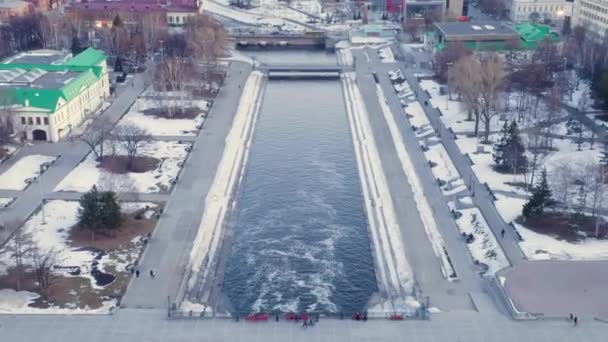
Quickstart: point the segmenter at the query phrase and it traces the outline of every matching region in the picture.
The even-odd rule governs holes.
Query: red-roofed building
[[[95,0],[72,3],[66,10],[73,13],[77,13],[83,19],[98,27],[105,27],[110,26],[114,17],[118,14],[126,23],[133,23],[140,22],[145,16],[154,15],[161,16],[163,24],[167,24],[173,26],[180,26],[187,22],[188,17],[202,12],[202,0],[119,0],[115,1]]]

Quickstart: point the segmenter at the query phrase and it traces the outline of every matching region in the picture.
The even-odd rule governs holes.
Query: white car
[[[406,81],[401,83],[396,83],[393,85],[394,89],[398,92],[408,91],[410,88]]]

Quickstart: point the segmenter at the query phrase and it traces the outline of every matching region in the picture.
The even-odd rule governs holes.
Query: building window
[[[176,23],[179,23],[180,22],[180,18],[181,17],[177,16],[175,18]]]
[[[173,17],[171,16],[168,17],[170,23],[173,23]]]
[[[44,123],[45,125],[49,125],[49,122],[48,117],[44,117]]]
[[[21,124],[24,125],[26,124],[26,120],[25,117],[21,117]]]
[[[33,125],[33,121],[32,117],[28,117],[28,123],[29,125]]]
[[[41,123],[40,117],[36,117],[36,124],[38,125],[42,124]]]

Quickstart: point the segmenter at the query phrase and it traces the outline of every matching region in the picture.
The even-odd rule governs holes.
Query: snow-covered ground
[[[425,155],[426,159],[432,162],[437,165],[431,168],[433,175],[437,178],[447,182],[460,178],[460,176],[443,145],[439,144],[429,146],[427,151],[425,151]]]
[[[226,142],[221,161],[211,187],[205,199],[204,211],[197,235],[194,241],[189,261],[191,272],[189,283],[190,288],[200,279],[205,280],[212,268],[208,266],[213,262],[222,237],[222,229],[225,216],[235,202],[231,195],[242,179],[242,170],[246,164],[252,137],[252,133],[261,103],[261,98],[264,75],[254,70],[250,75],[243,88],[243,93],[231,128],[226,138]]]
[[[74,276],[61,270],[55,269],[54,273],[66,277],[79,277],[88,279],[93,289],[104,289],[96,284],[95,278],[91,275],[92,265],[98,254],[94,251],[72,246],[69,240],[70,229],[77,224],[79,203],[75,201],[52,200],[44,204],[44,212],[41,210],[31,216],[21,229],[26,234],[30,234],[32,243],[44,253],[52,250],[56,255],[56,266],[80,268],[80,275]],[[105,313],[116,304],[116,299],[106,298],[100,308],[64,308],[52,307],[45,309],[32,308],[27,305],[40,296],[35,293],[24,291],[16,292],[9,289],[2,289],[0,293],[0,312],[9,313]],[[135,247],[122,250],[113,250],[111,254],[104,255],[99,261],[98,267],[101,272],[111,267],[117,272],[126,272],[126,266],[136,260],[144,244],[140,244]],[[14,260],[6,245],[0,251],[0,275],[6,274],[7,269],[14,266]],[[142,209],[147,206],[153,210],[159,205],[152,203],[137,202],[139,203],[124,203],[120,205],[125,214],[130,214]],[[24,260],[25,265],[30,265],[31,261]],[[12,244],[14,240],[10,240],[7,244]]]
[[[6,171],[0,175],[0,189],[5,190],[23,190],[28,186],[30,182],[37,178],[40,174],[41,168],[45,169],[43,165],[51,163],[58,158],[57,156],[35,155],[28,155],[21,158]]]
[[[305,22],[307,20],[300,20],[308,17],[283,5],[267,5],[249,10],[243,10],[220,3],[220,1],[206,0],[203,4],[203,8],[205,12],[217,14],[224,17],[229,18],[241,23],[245,24],[275,28],[285,31],[304,31],[306,27],[283,19],[287,19]]]
[[[545,260],[549,259],[564,260],[591,260],[608,259],[608,240],[600,240],[590,237],[581,242],[570,242],[547,235],[537,233],[520,224],[514,222],[517,217],[521,216],[522,208],[526,201],[524,199],[514,198],[501,195],[497,195],[498,201],[495,202],[497,210],[507,223],[512,222],[524,240],[519,243],[522,250],[528,259],[535,260]]]
[[[523,195],[527,194],[526,190],[507,183],[525,183],[526,179],[526,174],[513,174],[499,173],[494,170],[493,149],[492,145],[484,145],[479,143],[477,138],[465,138],[461,137],[455,141],[463,154],[468,154],[474,164],[471,167],[479,180],[483,183],[488,183],[488,186],[493,190],[512,192]],[[478,148],[483,148],[484,152],[477,153]]]
[[[394,63],[395,61],[394,55],[392,50],[390,46],[386,46],[388,47],[383,47],[378,50],[378,53],[381,59],[382,63]]]
[[[201,109],[199,114],[193,119],[170,119],[149,115],[143,113],[146,109],[157,108],[161,105],[159,102],[148,98],[143,99],[139,98],[131,108],[129,112],[121,119],[118,125],[132,124],[146,130],[150,135],[157,136],[195,136],[198,132],[205,119],[208,103],[203,100],[197,100],[189,101],[183,106],[190,107],[197,107]]]
[[[377,93],[384,117],[388,125],[393,141],[398,156],[404,173],[406,175],[411,187],[417,207],[428,237],[433,247],[435,255],[439,258],[444,276],[449,280],[455,280],[452,276],[455,272],[448,258],[445,247],[445,243],[440,233],[435,220],[433,211],[427,198],[424,193],[424,188],[418,176],[404,143],[399,129],[391,111],[387,104],[387,100],[380,86],[376,85],[377,89]]]
[[[179,173],[183,162],[186,158],[191,144],[172,141],[150,141],[144,145],[138,153],[138,156],[154,157],[160,160],[156,169],[141,173],[130,172],[123,174],[116,174],[99,167],[94,155],[91,153],[57,185],[54,191],[67,191],[88,192],[95,184],[99,190],[113,190],[117,192],[134,192],[147,193],[166,192],[170,190]],[[121,146],[117,150],[117,155],[127,155]],[[104,150],[109,154],[111,149],[108,145]]]
[[[404,312],[411,315],[420,305],[413,296],[414,282],[412,271],[406,256],[400,229],[396,216],[390,192],[377,147],[373,138],[373,133],[361,94],[355,80],[354,74],[345,74],[343,80],[348,117],[353,137],[353,141],[360,179],[365,200],[365,207],[368,217],[376,217],[369,220],[369,228],[376,261],[376,270],[378,274],[380,292],[389,296],[367,310],[370,312]]]
[[[0,164],[7,160],[9,158],[16,152],[17,148],[13,147],[15,146],[7,145],[2,145],[4,146],[0,146],[0,149],[6,150],[5,151],[4,155],[0,158]]]
[[[11,205],[15,198],[0,198],[0,209],[2,209],[6,208]]]
[[[489,268],[484,272],[484,276],[491,277],[499,270],[504,268],[510,265],[502,249],[498,243],[496,238],[492,232],[485,219],[478,208],[461,209],[459,210],[462,216],[456,220],[458,226],[461,233],[472,234],[474,238],[473,242],[466,244],[473,258],[479,262],[486,265]]]

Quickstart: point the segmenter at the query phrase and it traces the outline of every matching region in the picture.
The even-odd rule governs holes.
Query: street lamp
[[[42,187],[43,187],[42,180],[42,175],[44,171],[44,166],[40,165],[39,169],[40,173],[38,177],[38,184],[42,205],[41,204],[42,220],[42,225],[45,225],[46,223],[45,203],[43,190]]]
[[[449,62],[445,65],[447,65],[447,94],[448,92],[446,99],[446,108],[445,106],[446,111],[448,110],[448,106],[450,98],[450,65],[451,67],[453,63],[451,62]]]

